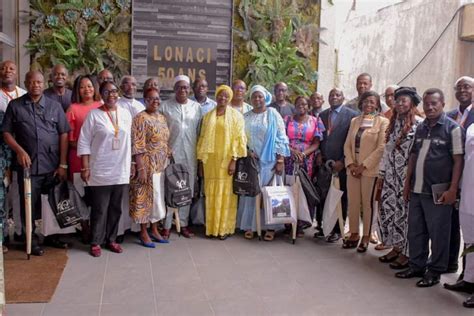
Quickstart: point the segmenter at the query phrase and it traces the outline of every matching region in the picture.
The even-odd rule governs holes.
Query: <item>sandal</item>
[[[245,239],[249,239],[249,240],[254,238],[254,232],[252,231],[245,231],[244,236]]]
[[[399,252],[395,250],[391,250],[390,252],[383,256],[379,257],[379,261],[383,263],[387,263],[395,261],[399,256]]]
[[[371,239],[367,236],[364,236],[361,240],[358,247],[357,248],[357,252],[362,253],[366,252],[367,251],[370,240]]]
[[[378,251],[386,250],[392,248],[389,246],[384,245],[384,243],[380,243],[376,245],[374,249]]]
[[[409,263],[409,259],[407,256],[400,254],[397,259],[393,262],[389,264],[390,269],[399,270],[403,269],[408,268]]]
[[[274,239],[275,231],[271,230],[267,230],[265,233],[264,238],[265,241],[273,241]]]
[[[348,240],[344,240],[343,243],[342,248],[345,249],[351,249],[356,248],[359,242],[359,239],[355,240],[346,239]]]

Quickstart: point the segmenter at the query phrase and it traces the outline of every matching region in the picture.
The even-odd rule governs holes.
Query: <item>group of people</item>
[[[16,175],[24,228],[23,171],[28,167],[31,172],[33,219],[40,217],[40,196],[59,180],[81,181],[85,186],[85,198],[90,208],[90,214],[84,214],[82,224],[83,238],[90,242],[90,255],[100,257],[103,245],[116,254],[124,251],[117,241],[120,219],[129,215],[133,222],[140,225],[139,240],[144,247],[154,248],[156,243],[168,243],[174,212],[157,213],[154,198],[157,189],[154,175],[162,173],[171,160],[187,167],[192,191],[196,192],[193,205],[178,208],[181,233],[186,239],[195,236],[190,228],[190,212],[204,212],[205,235],[211,238],[226,239],[239,228],[247,239],[254,238],[256,230],[256,201],[261,197],[237,196],[232,191],[232,180],[238,158],[252,156],[258,162],[260,186],[267,186],[275,175],[293,175],[298,168],[303,168],[318,186],[318,173],[326,166],[340,179],[342,218],[348,217],[349,233],[346,237],[338,224],[328,232],[323,231],[323,215],[324,197],[315,211],[315,238],[325,237],[327,242],[343,241],[342,248],[366,252],[378,231],[377,250],[391,250],[378,259],[401,271],[395,274],[400,278],[420,278],[416,286],[428,287],[439,283],[441,273],[452,273],[458,270],[461,225],[466,249],[474,242],[472,200],[468,192],[473,180],[474,113],[472,103],[473,78],[465,76],[455,82],[454,87],[459,104],[452,112],[444,113],[444,92],[436,88],[428,89],[420,96],[414,87],[389,86],[385,92],[385,103],[372,88],[372,77],[366,73],[359,75],[356,84],[358,96],[346,103],[342,89],[334,88],[328,94],[329,108],[323,110],[324,96],[317,91],[309,97],[298,96],[290,104],[288,87],[284,82],[275,83],[273,94],[257,84],[249,89],[241,79],[215,88],[215,101],[208,97],[208,83],[201,77],[192,82],[188,76],[180,75],[174,79],[174,95],[162,103],[158,79],[150,77],[143,86],[143,99],[136,99],[137,81],[133,76],[124,76],[118,86],[109,70],[104,70],[96,75],[77,76],[71,91],[67,87],[68,74],[65,66],[57,65],[51,71],[52,87],[44,90],[44,76],[38,71],[27,72],[25,79],[26,92],[17,86],[16,65],[9,60],[0,64],[1,93],[0,99],[3,139],[0,149],[1,172],[8,177],[11,169]],[[465,255],[465,268],[457,283],[444,285],[451,290],[474,293],[474,254]],[[272,241],[279,232],[288,233],[290,228],[283,225],[266,225],[262,215],[264,240]],[[298,220],[297,232],[300,237],[313,224]],[[32,254],[41,255],[45,252],[34,237]],[[59,247],[67,247],[55,236],[50,236],[49,244]],[[6,193],[2,182],[0,190],[0,204],[4,205]],[[6,220],[8,208],[2,208],[2,221]],[[474,308],[474,297],[463,304]],[[417,109],[421,102],[424,115]]]

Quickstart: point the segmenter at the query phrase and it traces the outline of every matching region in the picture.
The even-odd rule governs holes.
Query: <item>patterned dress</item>
[[[290,148],[295,149],[302,152],[311,146],[311,145],[315,136],[321,141],[322,141],[325,128],[323,122],[319,117],[315,117],[308,115],[308,119],[304,123],[299,123],[291,116],[287,116],[285,119],[286,132],[289,138]],[[313,153],[307,156],[303,163],[304,168],[307,172],[310,178],[312,178],[313,172],[313,161],[316,153]],[[294,160],[291,156],[285,159],[285,170],[286,174],[291,175],[293,174]]]
[[[151,115],[144,111],[136,115],[133,120],[132,127],[132,155],[143,154],[142,161],[147,176],[147,180],[145,184],[139,184],[135,176],[130,182],[130,217],[138,224],[154,222],[159,219],[150,219],[153,205],[153,188],[152,175],[163,171],[167,160],[169,132],[166,120],[164,116],[160,114]]]
[[[11,150],[8,145],[4,141],[2,136],[0,139],[0,222],[1,226],[0,233],[0,241],[3,237],[3,233],[2,235],[1,229],[5,228],[7,217],[7,212],[5,209],[5,200],[6,192],[3,180],[5,176],[5,170],[10,167],[11,162],[12,154]],[[0,126],[3,119],[5,112],[0,110]]]
[[[408,255],[408,241],[407,237],[408,227],[408,203],[404,201],[403,195],[403,191],[407,170],[409,154],[412,146],[417,125],[420,123],[421,119],[417,118],[417,121],[400,145],[400,148],[396,148],[396,142],[402,130],[404,122],[399,120],[395,124],[394,130],[391,134],[389,139],[385,147],[383,157],[380,164],[380,176],[384,181],[381,196],[381,202],[379,224],[383,243],[387,246],[398,247],[404,255]]]

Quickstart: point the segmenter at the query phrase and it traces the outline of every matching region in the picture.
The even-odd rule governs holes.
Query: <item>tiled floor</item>
[[[241,236],[235,236],[225,241],[211,240],[201,237],[189,240],[172,235],[171,243],[167,245],[157,244],[157,248],[150,250],[138,245],[132,235],[126,239],[123,254],[113,254],[104,250],[102,258],[93,258],[88,255],[84,246],[69,251],[69,260],[59,285],[51,302],[47,304],[7,304],[5,316],[98,315],[168,315],[172,316],[183,315],[473,315],[472,311],[461,307],[465,296],[444,290],[441,285],[426,289],[415,288],[415,280],[401,280],[394,278],[393,271],[376,259],[381,254],[372,249],[364,255],[351,250],[343,250],[339,244],[328,244],[321,240],[315,240],[309,235],[292,245],[282,237],[270,243],[256,240],[248,241]],[[442,282],[453,281],[458,276],[451,274],[442,277]]]

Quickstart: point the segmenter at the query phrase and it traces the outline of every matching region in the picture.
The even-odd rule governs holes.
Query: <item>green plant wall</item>
[[[317,82],[318,54],[319,44],[323,43],[319,38],[320,7],[320,0],[234,0],[233,65],[233,79],[244,79],[248,85],[259,83],[263,84],[269,88],[275,83],[270,81],[288,77],[290,89],[293,95],[300,94],[308,95],[316,88]],[[278,69],[264,66],[274,58],[274,65],[279,65]],[[290,39],[285,43],[285,32],[291,31]],[[290,66],[288,72],[285,67],[297,64],[296,68],[302,71],[295,71]],[[274,54],[279,50],[286,50],[286,53]],[[293,63],[284,63],[289,59]],[[286,69],[282,72],[280,71],[282,67]]]

